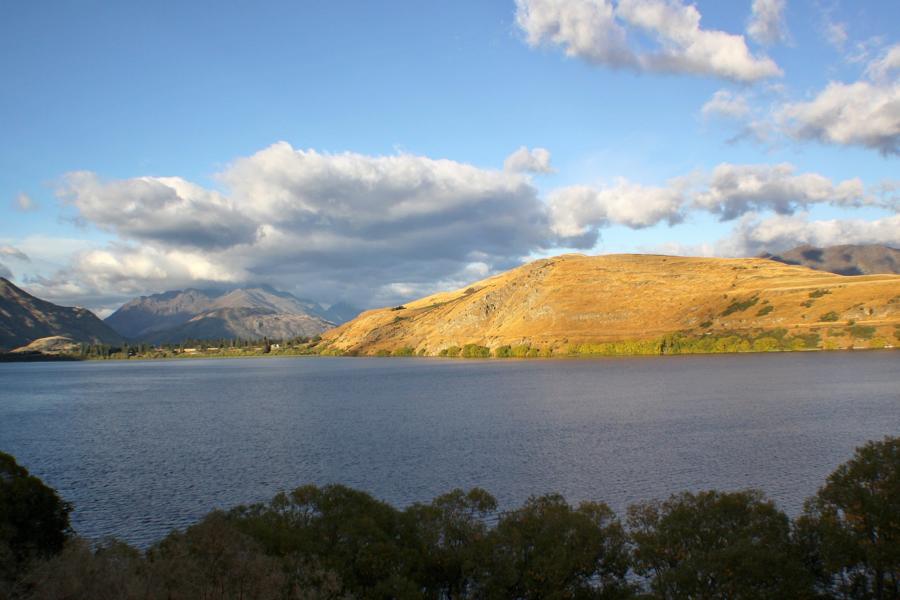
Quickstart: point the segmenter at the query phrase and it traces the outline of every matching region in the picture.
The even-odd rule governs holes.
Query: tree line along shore
[[[432,598],[437,599],[689,599],[900,599],[900,438],[889,437],[858,447],[851,459],[834,471],[796,519],[791,519],[759,490],[683,492],[664,500],[635,503],[622,518],[602,502],[586,501],[573,506],[557,493],[532,497],[517,508],[497,513],[497,501],[484,489],[457,490],[401,510],[361,492],[340,485],[306,486],[276,495],[271,501],[211,513],[183,531],[175,531],[143,551],[116,540],[93,542],[77,537],[68,523],[72,507],[8,455],[0,453],[0,599],[260,599]]]
[[[433,356],[451,358],[524,358],[636,356],[836,350],[891,349],[900,346],[900,325],[894,326],[893,339],[877,334],[875,327],[849,322],[802,333],[789,333],[787,329],[779,329],[736,332],[681,332],[652,339],[596,342],[561,342],[554,344],[504,344],[493,348],[475,343],[453,344],[434,351],[407,346],[391,349],[380,349],[364,353],[336,348],[318,336],[281,339],[242,340],[238,339],[190,340],[177,344],[158,344],[135,343],[116,346],[108,344],[76,344],[71,351],[58,353],[28,352],[0,354],[0,361],[63,360],[105,360],[194,358],[205,357],[309,356],[364,356],[393,357]]]

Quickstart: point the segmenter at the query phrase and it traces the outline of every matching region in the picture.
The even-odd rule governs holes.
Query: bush
[[[415,354],[415,349],[409,346],[405,346],[394,350],[391,354],[393,356],[403,357],[414,356]]]
[[[645,503],[630,507],[628,520],[635,546],[635,565],[638,573],[651,578],[650,586],[656,597],[665,599],[702,598],[756,599],[761,598],[800,598],[809,596],[811,582],[791,540],[789,519],[758,491],[728,493],[709,491],[696,494],[684,493],[671,496],[667,501]]]
[[[867,326],[855,324],[848,328],[850,335],[855,338],[864,339],[871,339],[874,335],[877,329],[873,326]]]
[[[743,311],[755,305],[759,300],[758,296],[754,296],[743,301],[740,301],[736,299],[721,313],[721,316],[727,316],[734,313]]]
[[[774,310],[774,308],[770,303],[769,305],[763,306],[756,314],[757,317],[761,317],[766,315],[770,313]]]
[[[487,598],[620,598],[630,596],[631,588],[626,577],[629,570],[630,559],[625,532],[615,515],[604,503],[583,503],[573,510],[560,495],[553,495],[529,498],[523,507],[502,516],[490,539],[492,552],[484,583]]]
[[[0,582],[11,579],[28,562],[37,558],[46,558],[57,554],[62,551],[64,544],[71,533],[69,518],[72,507],[61,499],[53,489],[47,486],[38,478],[29,474],[28,470],[18,464],[13,456],[0,452]]]
[[[806,502],[803,515],[798,521],[798,532],[821,591],[834,597],[860,599],[883,599],[900,597],[900,437],[888,437],[879,442],[870,442],[857,449],[852,459],[835,470],[815,497]]]
[[[474,344],[465,344],[461,350],[460,355],[465,358],[486,358],[490,357],[490,349],[486,347]]]
[[[508,344],[503,346],[497,347],[494,351],[494,356],[497,358],[507,358],[512,357],[512,348]]]
[[[839,315],[834,311],[830,311],[825,313],[820,316],[819,320],[823,322],[834,322],[839,320]]]

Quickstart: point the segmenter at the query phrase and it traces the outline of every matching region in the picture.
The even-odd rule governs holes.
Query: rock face
[[[132,340],[153,343],[179,343],[188,339],[234,339],[288,338],[300,336],[316,336],[334,326],[334,322],[328,319],[328,312],[316,303],[299,299],[290,294],[265,287],[254,287],[225,291],[189,289],[141,297],[128,302],[107,318],[105,322],[122,335]]]
[[[814,269],[844,275],[856,275],[886,273],[900,274],[900,250],[885,245],[844,245],[819,248],[807,245],[800,246],[778,255],[765,253],[759,257],[793,265],[801,265]]]
[[[115,345],[123,342],[123,338],[87,309],[75,307],[63,307],[37,298],[20,289],[5,278],[0,278],[0,350],[6,351],[27,345],[38,339],[54,336],[63,336],[75,343],[99,343]]]
[[[649,255],[609,255],[601,256],[565,255],[534,262],[452,292],[440,293],[400,306],[369,311],[323,335],[323,340],[336,350],[366,354],[407,349],[433,356],[448,347],[474,344],[494,348],[504,345],[527,344],[556,351],[572,344],[653,339],[676,332],[715,335],[743,331],[785,329],[794,334],[819,333],[826,336],[829,326],[844,325],[851,319],[859,326],[874,327],[875,334],[893,342],[900,320],[900,275],[841,276],[763,259],[728,259],[692,258]]]

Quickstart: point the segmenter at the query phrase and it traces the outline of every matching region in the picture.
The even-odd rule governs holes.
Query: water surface
[[[588,360],[484,360],[309,358],[0,364],[0,446],[75,504],[74,523],[79,533],[93,538],[114,535],[143,546],[174,527],[187,525],[213,508],[267,499],[277,491],[306,483],[338,482],[363,489],[399,506],[426,500],[455,487],[483,486],[497,496],[503,507],[513,507],[531,495],[558,490],[571,500],[603,499],[619,512],[630,502],[663,497],[678,490],[761,488],[791,514],[796,513],[834,467],[849,458],[855,445],[900,432],[900,351],[662,357]]]

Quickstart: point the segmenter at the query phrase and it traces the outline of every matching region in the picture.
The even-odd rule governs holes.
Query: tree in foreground
[[[900,598],[900,437],[888,437],[881,441],[868,443],[857,449],[853,458],[835,470],[816,496],[807,501],[803,514],[797,523],[798,535],[805,545],[821,591],[835,598],[884,600]]]
[[[20,571],[26,563],[34,559],[46,558],[59,553],[71,532],[69,521],[71,506],[62,500],[55,491],[18,464],[12,455],[0,452],[0,581],[9,580]]]
[[[486,564],[483,581],[483,597],[501,599],[510,598],[533,599],[610,599],[631,597],[633,591],[626,578],[630,563],[626,534],[621,524],[606,504],[586,502],[573,509],[558,493],[530,499],[520,508],[503,515],[490,538],[491,558]]]
[[[635,570],[649,579],[654,597],[669,599],[693,598],[698,599],[728,598],[733,600],[803,598],[811,596],[811,582],[792,540],[789,518],[760,492],[751,490],[731,493],[713,491],[677,494],[662,502],[649,502],[630,507],[628,520],[635,547]]]

